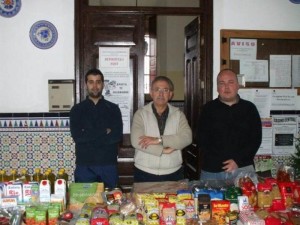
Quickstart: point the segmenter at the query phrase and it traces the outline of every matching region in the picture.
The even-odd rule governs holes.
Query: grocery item
[[[41,173],[41,169],[40,168],[36,168],[32,177],[32,180],[38,182],[39,184],[42,179],[43,181],[43,174]]]
[[[5,170],[0,170],[0,182],[7,182],[8,181],[8,177]]]
[[[30,182],[32,180],[30,175],[28,174],[26,169],[24,168],[22,169],[21,170],[20,179],[24,182]]]
[[[257,188],[258,193],[257,194],[258,203],[257,204],[259,208],[267,208],[271,207],[273,198],[272,199],[272,194],[271,189],[272,191],[272,186],[270,184],[264,183],[258,183]]]

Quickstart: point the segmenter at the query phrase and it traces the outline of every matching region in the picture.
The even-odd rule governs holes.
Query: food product
[[[258,198],[258,204],[257,204],[259,208],[269,208],[271,206],[272,202],[272,196],[271,192],[272,188],[270,184],[264,183],[258,183],[257,187],[258,193],[257,200]]]
[[[221,225],[226,224],[226,215],[230,210],[230,201],[226,200],[212,200],[211,203],[211,216],[213,220],[217,222],[218,225]]]
[[[199,194],[198,197],[198,216],[200,221],[206,221],[210,220],[211,211],[210,206],[210,200],[211,202],[210,195],[208,194]]]

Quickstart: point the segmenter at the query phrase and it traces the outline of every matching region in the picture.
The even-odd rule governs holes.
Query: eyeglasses
[[[171,91],[167,88],[155,88],[151,90],[155,91],[153,92],[160,93],[168,93]]]

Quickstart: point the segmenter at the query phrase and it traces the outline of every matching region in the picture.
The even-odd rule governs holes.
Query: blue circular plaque
[[[33,24],[30,30],[30,37],[31,41],[37,48],[44,49],[48,49],[54,46],[57,41],[58,37],[58,33],[56,27],[51,23],[47,21],[43,20],[42,20]]]
[[[20,11],[21,7],[21,0],[0,0],[0,15],[4,17],[12,17],[14,16]]]
[[[300,0],[291,0],[289,1],[296,4],[300,4]]]

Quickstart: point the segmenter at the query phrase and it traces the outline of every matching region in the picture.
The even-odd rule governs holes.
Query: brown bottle
[[[41,173],[41,169],[40,168],[36,168],[34,173],[32,177],[32,181],[36,181],[36,182],[40,183],[41,180],[43,180],[43,174]]]
[[[8,181],[8,177],[5,170],[0,170],[0,182],[7,182]]]
[[[24,182],[30,182],[31,180],[31,176],[28,174],[26,169],[24,168],[22,169],[21,170],[20,179]]]
[[[16,169],[11,169],[11,171],[10,175],[8,179],[10,180],[8,181],[16,181],[19,177],[19,176]]]

